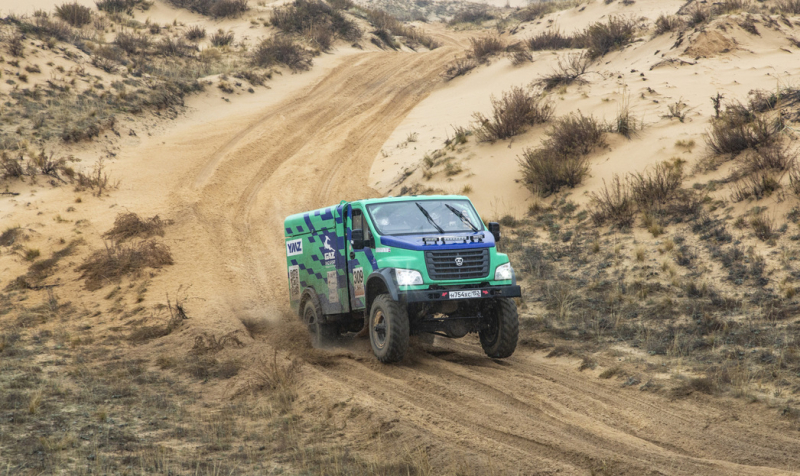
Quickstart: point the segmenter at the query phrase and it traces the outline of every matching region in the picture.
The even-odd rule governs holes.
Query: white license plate
[[[470,291],[453,291],[449,292],[449,298],[452,299],[479,298],[481,297],[481,290],[472,290]]]

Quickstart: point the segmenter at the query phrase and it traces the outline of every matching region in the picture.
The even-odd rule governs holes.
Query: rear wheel
[[[404,306],[394,300],[387,294],[383,294],[376,297],[370,310],[369,331],[371,347],[378,360],[385,363],[398,362],[403,358],[407,350],[409,342],[409,322],[407,312]]]
[[[306,325],[309,331],[313,345],[316,347],[325,345],[331,342],[337,333],[335,324],[324,322],[324,317],[321,308],[317,299],[310,297],[305,303],[303,310],[303,321]]]
[[[506,298],[498,298],[495,303],[488,317],[489,325],[486,329],[479,331],[479,336],[482,347],[487,356],[494,358],[505,358],[511,356],[514,352],[517,344],[519,331],[518,316],[516,305],[512,299]]]

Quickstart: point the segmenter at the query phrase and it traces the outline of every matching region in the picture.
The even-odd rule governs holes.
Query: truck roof
[[[378,203],[385,203],[405,201],[419,201],[443,199],[451,199],[468,200],[467,197],[460,195],[420,195],[416,196],[407,196],[374,198],[358,200],[351,202],[342,201],[338,205],[334,205],[318,209],[291,215],[285,218],[284,224],[285,236],[293,236],[298,234],[307,233],[313,228],[323,228],[332,227],[334,223],[341,220],[338,215],[338,208],[348,203],[368,205]]]

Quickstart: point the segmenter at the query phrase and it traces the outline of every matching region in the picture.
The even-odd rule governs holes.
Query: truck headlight
[[[501,265],[496,268],[495,277],[495,281],[512,280],[513,276],[513,269],[510,263],[506,263]]]
[[[395,269],[396,276],[398,285],[402,286],[417,285],[422,285],[423,281],[422,276],[420,272],[415,270],[399,269]]]

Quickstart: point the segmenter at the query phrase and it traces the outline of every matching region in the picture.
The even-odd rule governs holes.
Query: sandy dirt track
[[[401,365],[381,365],[372,358],[367,341],[356,341],[344,352],[333,353],[330,366],[307,366],[306,390],[331,401],[344,400],[367,410],[372,419],[395,431],[393,445],[423,445],[441,468],[455,460],[487,463],[500,474],[702,474],[783,474],[800,470],[800,439],[762,406],[748,405],[740,401],[705,398],[674,401],[638,390],[638,386],[622,388],[619,380],[600,380],[590,371],[578,372],[574,365],[522,350],[503,362],[485,358],[475,338],[452,341],[438,340],[435,348],[415,349]],[[349,55],[321,79],[266,110],[225,124],[212,123],[159,138],[165,145],[136,151],[142,161],[152,160],[155,152],[171,158],[171,165],[151,180],[164,185],[174,226],[170,232],[177,265],[162,278],[174,283],[193,283],[192,292],[205,300],[195,313],[192,326],[218,334],[242,329],[238,317],[250,315],[279,319],[285,312],[286,292],[282,221],[287,214],[377,194],[367,186],[371,163],[389,135],[411,109],[439,84],[439,73],[456,52],[455,45],[424,53],[369,53]],[[372,435],[354,423],[343,432],[355,447],[369,447]],[[281,346],[276,338],[255,345]]]

